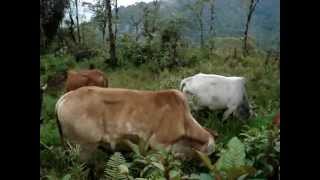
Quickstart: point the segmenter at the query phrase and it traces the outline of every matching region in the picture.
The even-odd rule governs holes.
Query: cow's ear
[[[219,135],[217,131],[207,128],[204,128],[215,138],[217,138]]]
[[[47,82],[43,87],[42,85],[42,89],[43,91],[46,90],[47,86]]]

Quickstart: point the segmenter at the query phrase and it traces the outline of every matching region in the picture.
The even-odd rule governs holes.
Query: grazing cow
[[[223,120],[227,119],[232,113],[237,117],[241,119],[248,119],[250,115],[250,110],[245,88],[245,79],[242,77],[226,77],[218,75],[210,74],[206,74],[200,73],[193,76],[183,79],[180,84],[180,90],[183,91],[192,105],[193,109],[197,110],[202,109],[206,107],[212,110],[227,109],[223,115]]]
[[[280,112],[278,112],[273,119],[273,121],[272,121],[275,126],[280,127]]]
[[[116,150],[123,140],[133,137],[138,137],[149,142],[151,148],[156,148],[160,147],[170,149],[175,153],[181,157],[185,157],[186,153],[191,152],[195,149],[204,153],[211,154],[214,150],[214,139],[213,135],[199,124],[190,113],[188,105],[183,93],[177,90],[151,91],[145,91],[124,89],[112,88],[103,88],[91,86],[92,87],[83,87],[65,94],[57,101],[56,105],[57,121],[62,142],[65,137],[75,144],[79,144],[81,149],[80,156],[82,160],[87,160],[90,156],[99,146],[103,146],[109,144],[112,150]]]
[[[95,69],[92,69],[88,70],[84,70],[76,71],[72,70],[68,71],[66,83],[66,87],[65,88],[66,92],[77,89],[84,86],[91,86],[108,87],[108,80],[105,76],[104,73],[99,70]]]

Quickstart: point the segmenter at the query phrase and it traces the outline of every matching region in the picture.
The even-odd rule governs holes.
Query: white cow
[[[227,77],[219,75],[199,73],[193,76],[183,79],[180,84],[180,90],[187,96],[188,100],[192,107],[196,110],[202,109],[206,107],[212,110],[227,109],[223,115],[223,120],[227,119],[232,113],[237,117],[241,119],[248,119],[250,115],[250,110],[247,96],[245,88],[245,79],[242,77]]]

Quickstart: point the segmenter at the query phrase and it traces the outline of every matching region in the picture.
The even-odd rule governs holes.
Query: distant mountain
[[[271,48],[275,48],[278,46],[280,37],[280,0],[260,0],[256,8],[255,14],[253,15],[251,25],[249,31],[249,35],[255,39],[258,47],[267,49]],[[246,20],[247,8],[243,2],[245,0],[216,0],[215,7],[215,22],[214,24],[216,36],[221,37],[239,37],[243,35]],[[198,43],[200,38],[199,33],[200,35],[199,27],[194,15],[187,5],[194,4],[196,0],[162,0],[160,8],[160,18],[163,19],[171,18],[175,16],[179,16],[185,18],[188,22],[185,29],[183,31],[184,36]],[[141,5],[147,5],[151,7],[152,3],[139,3],[126,7],[119,7],[119,14],[120,19],[119,32],[134,32],[134,29],[130,23],[130,17],[138,17],[142,15]],[[207,5],[204,10],[204,24],[205,36],[208,36],[210,13],[209,8]]]

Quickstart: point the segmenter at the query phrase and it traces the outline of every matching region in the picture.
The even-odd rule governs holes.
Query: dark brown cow
[[[88,70],[84,70],[76,71],[72,70],[68,71],[65,90],[67,92],[74,90],[84,86],[91,86],[108,87],[108,81],[107,77],[105,77],[104,73],[99,70],[95,69],[92,69]]]
[[[146,91],[112,88],[84,87],[67,93],[60,98],[56,104],[56,110],[61,138],[65,137],[72,142],[80,145],[82,159],[87,160],[96,149],[104,144],[109,144],[113,150],[116,149],[118,144],[127,138],[137,136],[144,140],[149,141],[151,148],[163,147],[171,150],[175,153],[185,157],[186,153],[192,152],[192,148],[207,154],[211,154],[214,150],[214,137],[194,119],[190,112],[186,99],[181,91],[176,90]]]

